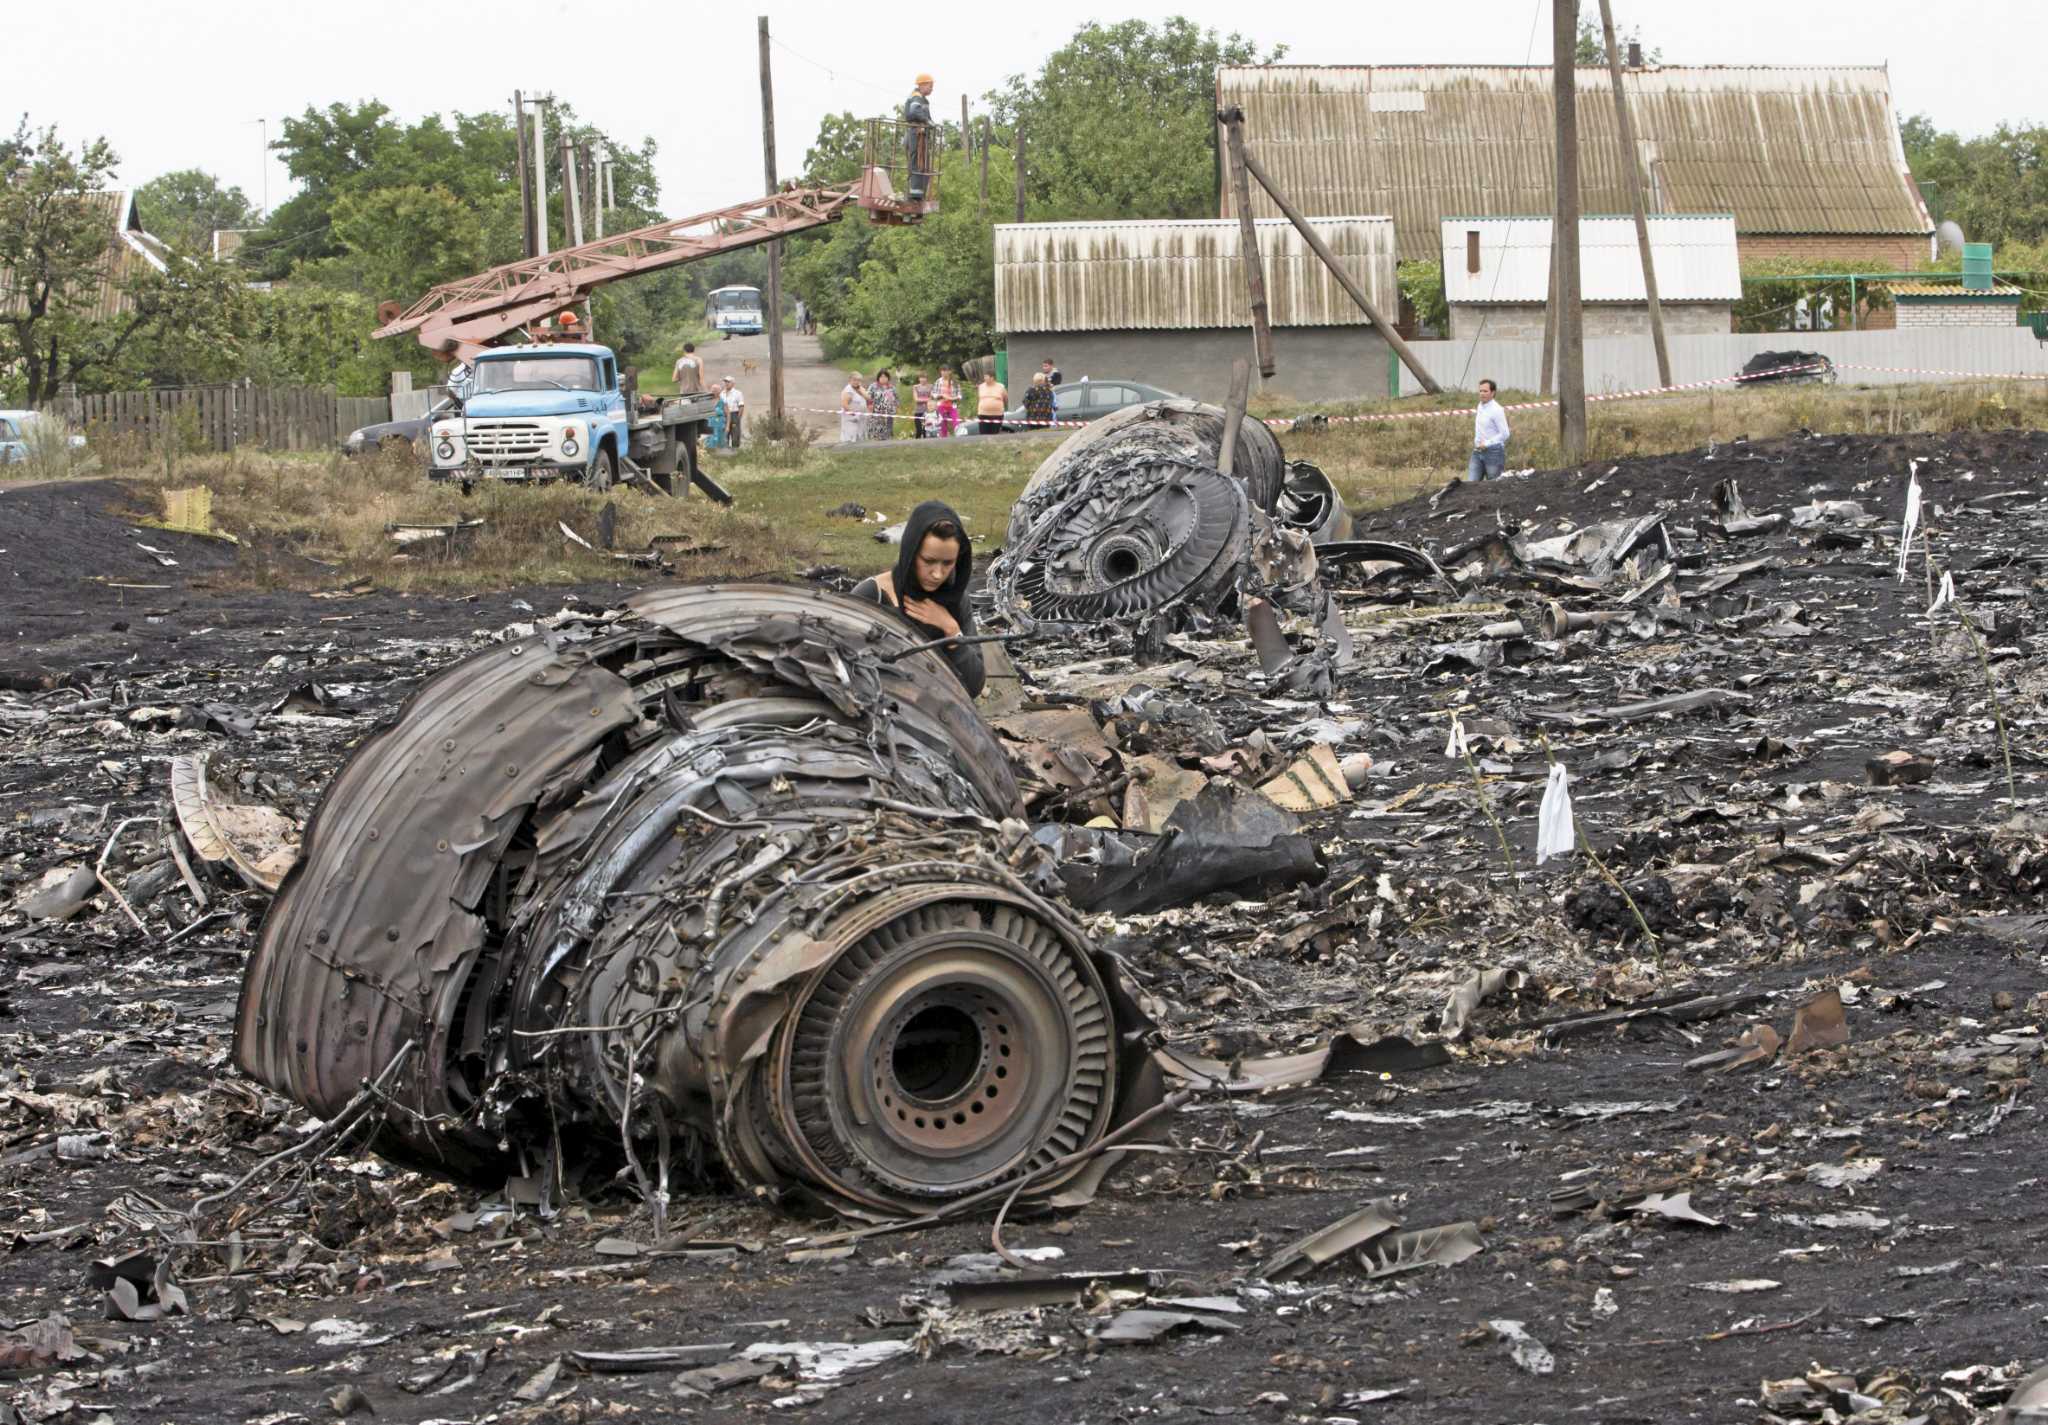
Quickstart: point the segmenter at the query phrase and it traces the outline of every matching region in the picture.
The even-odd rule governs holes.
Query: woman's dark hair
[[[951,519],[939,519],[925,530],[924,537],[936,537],[947,540],[958,540],[961,536],[960,527]]]
[[[894,380],[889,369],[884,368],[877,371],[876,378],[878,381],[885,380]]]

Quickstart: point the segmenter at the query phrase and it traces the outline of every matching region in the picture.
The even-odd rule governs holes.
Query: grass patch
[[[244,543],[243,576],[255,584],[319,586],[365,577],[400,591],[588,582],[641,576],[633,566],[577,547],[560,533],[564,524],[597,545],[601,510],[610,502],[616,513],[614,547],[620,551],[647,550],[655,535],[684,535],[711,553],[668,552],[681,575],[707,578],[786,572],[813,561],[815,551],[800,535],[787,539],[756,511],[720,508],[696,495],[676,500],[621,487],[603,496],[566,483],[537,487],[487,484],[465,497],[458,487],[429,482],[412,456],[396,451],[350,460],[337,454],[319,461],[239,451],[176,460],[169,471],[152,464],[124,473],[134,486],[157,493],[203,483],[212,493],[215,525]],[[486,523],[452,555],[394,544],[386,527],[393,524],[448,524],[482,518]]]
[[[1830,386],[1755,387],[1635,400],[1591,403],[1588,408],[1588,462],[1680,451],[1741,438],[1760,440],[1807,430],[1831,434],[1905,434],[2000,429],[2048,424],[2048,383],[2035,381],[1957,385],[1857,387]],[[1434,488],[1463,471],[1470,451],[1470,416],[1449,413],[1437,418],[1344,422],[1319,430],[1282,431],[1281,440],[1289,458],[1311,461],[1325,470],[1354,511],[1377,508]],[[1510,466],[1554,469],[1562,464],[1555,408],[1508,411],[1515,435],[1509,449]],[[1469,395],[1450,394],[1314,407],[1328,415],[1365,416],[1470,407]],[[1275,418],[1298,416],[1302,408],[1255,400],[1252,413]],[[1541,399],[1533,392],[1502,391],[1505,405]]]
[[[1001,438],[968,440],[902,440],[843,448],[822,444],[808,451],[793,469],[771,464],[776,454],[749,449],[708,462],[707,471],[732,491],[739,506],[764,518],[785,540],[801,540],[817,548],[819,562],[842,565],[855,572],[870,572],[893,562],[893,553],[873,539],[880,525],[831,516],[828,512],[851,500],[886,516],[889,524],[901,523],[918,501],[941,498],[958,510],[976,546],[985,551],[1000,542],[1011,506],[1032,472],[1057,445],[1047,438]]]
[[[1057,442],[1039,437],[814,446],[800,435],[782,440],[752,439],[741,453],[707,458],[707,470],[736,496],[736,509],[719,509],[695,493],[673,500],[623,488],[603,497],[566,484],[539,488],[487,485],[470,495],[429,481],[412,458],[394,451],[351,461],[334,455],[200,454],[96,450],[102,468],[147,491],[206,484],[213,492],[216,523],[246,542],[245,576],[256,582],[321,586],[366,576],[391,589],[479,588],[644,577],[629,565],[575,548],[559,532],[563,523],[596,544],[600,512],[609,499],[617,508],[616,549],[645,550],[654,535],[685,535],[717,552],[675,557],[683,578],[795,572],[814,563],[837,564],[859,575],[885,566],[894,556],[873,538],[880,525],[829,514],[850,500],[898,524],[920,499],[941,498],[957,508],[982,551],[1000,543],[1014,498]],[[1710,440],[1762,439],[1796,432],[1906,434],[2048,426],[2048,382],[1918,387],[1750,389],[1592,405],[1589,415],[1589,461],[1692,449]],[[1452,413],[1436,419],[1363,420],[1281,433],[1287,455],[1321,465],[1356,512],[1378,508],[1438,486],[1464,469],[1470,418]],[[487,524],[453,559],[402,550],[386,534],[387,524],[442,524],[482,517]],[[1518,433],[1509,457],[1515,466],[1555,467],[1559,462],[1554,410],[1511,412]],[[1328,414],[1370,416],[1459,407],[1461,397],[1326,406]],[[1255,414],[1294,417],[1301,408],[1261,404]]]

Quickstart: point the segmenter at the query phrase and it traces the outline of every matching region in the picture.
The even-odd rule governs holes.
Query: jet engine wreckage
[[[1073,1189],[1105,1165],[1086,1150],[1158,1098],[1135,1033],[1143,1017],[1065,909],[1050,859],[1029,840],[1011,767],[939,654],[919,646],[905,623],[862,601],[783,585],[660,588],[633,598],[626,612],[482,654],[437,675],[353,755],[331,786],[262,929],[237,1008],[236,1063],[327,1119],[374,1090],[385,1099],[378,1146],[388,1154],[482,1181],[515,1170],[563,1187],[616,1162],[659,1204],[672,1181],[714,1158],[740,1185],[802,1195],[857,1216],[925,1211],[1006,1184],[1032,1196]]]
[[[1314,464],[1287,461],[1275,436],[1261,421],[1240,422],[1228,463],[1223,458],[1229,418],[1222,408],[1174,398],[1133,407],[1093,423],[1071,436],[1039,467],[1012,508],[1004,548],[989,567],[985,608],[992,620],[1029,630],[1048,624],[1072,628],[1134,626],[1141,649],[1168,633],[1220,617],[1242,619],[1251,631],[1267,675],[1298,692],[1327,691],[1330,668],[1349,662],[1352,643],[1318,570],[1345,561],[1441,579],[1442,572],[1424,551],[1353,537],[1353,521],[1333,483]],[[1291,648],[1280,627],[1282,613],[1298,616],[1304,635]]]

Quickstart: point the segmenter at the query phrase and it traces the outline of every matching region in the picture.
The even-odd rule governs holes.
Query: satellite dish
[[[1935,236],[1939,249],[1950,252],[1960,253],[1965,243],[1965,234],[1959,224],[1952,220],[1945,220],[1938,225]]]

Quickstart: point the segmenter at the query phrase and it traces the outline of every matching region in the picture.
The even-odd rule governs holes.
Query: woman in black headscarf
[[[958,635],[973,637],[975,629],[967,595],[972,573],[971,543],[955,510],[937,500],[920,503],[907,519],[894,568],[860,582],[851,594],[899,611],[928,641]],[[980,695],[986,678],[979,645],[954,643],[940,650],[971,697]]]

